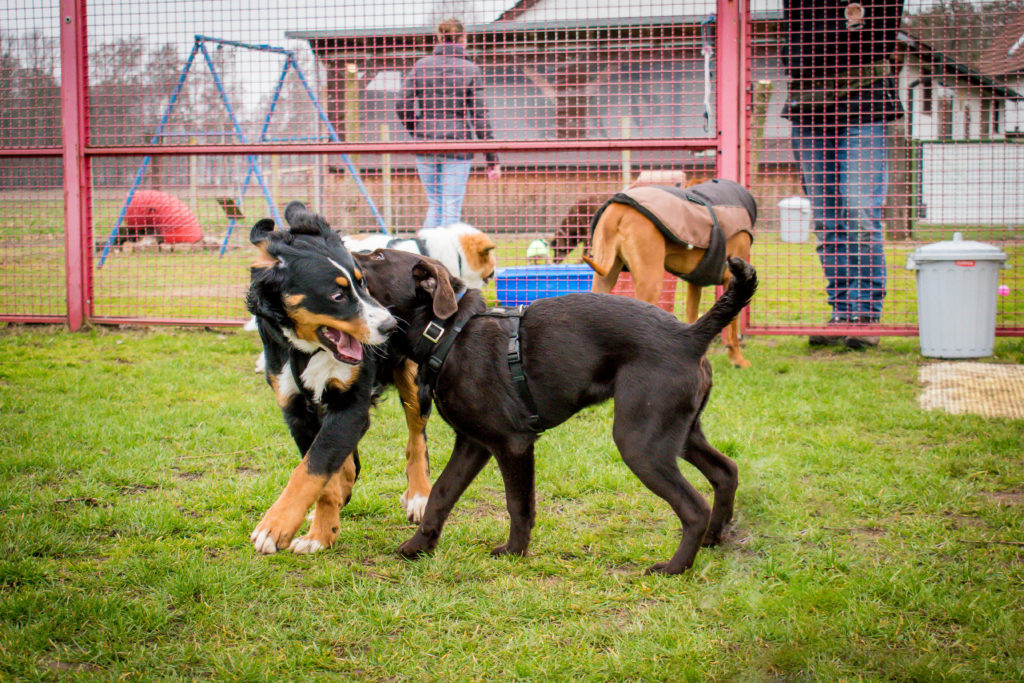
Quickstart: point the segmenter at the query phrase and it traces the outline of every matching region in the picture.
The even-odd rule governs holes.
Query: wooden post
[[[198,156],[194,154],[189,156],[189,207],[193,214],[198,217],[198,202],[197,191],[198,181],[197,177],[198,173]],[[195,137],[190,138],[190,144],[195,144]]]
[[[385,224],[391,230],[393,223],[392,169],[391,160],[391,153],[386,153],[382,155],[382,182],[383,204],[383,216]],[[385,143],[390,142],[390,130],[388,124],[380,124],[380,141]]]
[[[632,184],[631,159],[631,150],[627,149],[623,149],[621,153],[622,159],[622,185],[624,189]],[[622,139],[631,139],[631,118],[627,116],[620,119],[620,135]]]
[[[761,80],[755,85],[751,136],[751,176],[757,176],[762,170],[762,164],[764,160],[765,140],[765,127],[767,108],[773,92],[773,82],[769,80]]]
[[[893,240],[909,240],[912,236],[910,208],[912,183],[911,178],[910,139],[908,135],[906,117],[893,120],[888,126],[888,144],[890,167],[890,189],[883,211],[889,225],[889,238]]]
[[[350,62],[346,64],[344,75],[343,106],[344,110],[344,141],[349,142],[360,142],[361,136],[359,78],[357,64]],[[355,178],[349,177],[344,184],[344,195],[341,199],[343,223],[343,229],[347,231],[355,230],[359,225],[356,194]],[[359,174],[359,155],[348,155],[354,173]]]
[[[347,63],[344,76],[344,118],[345,142],[357,142],[361,140],[361,118],[359,83],[358,68],[355,63]]]
[[[280,191],[280,155],[276,154],[272,156],[271,165],[271,194],[276,204],[281,196]]]

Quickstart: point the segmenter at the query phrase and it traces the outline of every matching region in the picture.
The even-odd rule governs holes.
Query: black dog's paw
[[[433,549],[429,544],[415,536],[400,546],[397,551],[399,555],[407,559],[416,559],[425,554],[429,553]]]
[[[506,555],[519,556],[526,556],[526,550],[524,549],[510,547],[510,545],[506,543],[493,549],[490,554],[495,557]]]
[[[720,529],[714,532],[710,530],[706,533],[701,545],[704,547],[711,547],[720,545],[732,538],[732,524],[726,524]]]
[[[644,575],[662,574],[663,575],[675,575],[683,573],[687,567],[681,567],[673,566],[671,562],[658,562],[645,570]]]

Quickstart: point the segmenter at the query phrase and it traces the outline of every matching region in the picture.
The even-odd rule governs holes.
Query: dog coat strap
[[[700,286],[707,286],[721,283],[724,274],[726,254],[726,240],[720,225],[712,202],[704,195],[698,191],[690,190],[684,192],[688,200],[705,206],[710,213],[713,223],[709,238],[709,245],[700,261],[694,269],[683,278],[688,282]]]

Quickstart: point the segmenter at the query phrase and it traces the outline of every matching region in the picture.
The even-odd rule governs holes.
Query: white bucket
[[[811,204],[809,200],[799,196],[792,196],[783,199],[778,203],[779,211],[779,220],[780,238],[783,242],[796,243],[803,243],[808,241],[812,224]]]

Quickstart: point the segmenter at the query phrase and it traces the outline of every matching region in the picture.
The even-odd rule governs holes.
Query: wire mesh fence
[[[484,289],[491,302],[502,303],[590,288],[593,271],[585,263],[593,217],[610,197],[639,182],[688,186],[719,176],[739,180],[759,203],[752,255],[763,285],[744,322],[751,333],[811,334],[851,321],[884,335],[917,333],[915,274],[905,264],[919,245],[962,237],[997,245],[1009,255],[996,296],[999,334],[1024,334],[1024,314],[1017,276],[1024,219],[1024,113],[1024,8],[1016,1],[969,4],[882,0],[822,5],[801,0],[757,0],[742,8],[727,0],[554,2],[265,2],[246,8],[181,0],[45,2],[0,7],[0,259],[0,319],[65,321],[71,299],[81,298],[87,319],[98,322],[235,324],[245,319],[249,227],[262,217],[280,218],[287,202],[301,199],[344,234],[385,233],[397,238],[458,221],[480,230],[494,243],[498,269]],[[658,303],[682,316],[686,288],[668,275]],[[67,225],[68,200],[80,206],[81,226]],[[69,106],[72,80],[81,87],[83,107]],[[82,183],[66,180],[69,167],[82,170]],[[633,292],[628,271],[615,291]],[[83,139],[68,147],[75,124]]]

